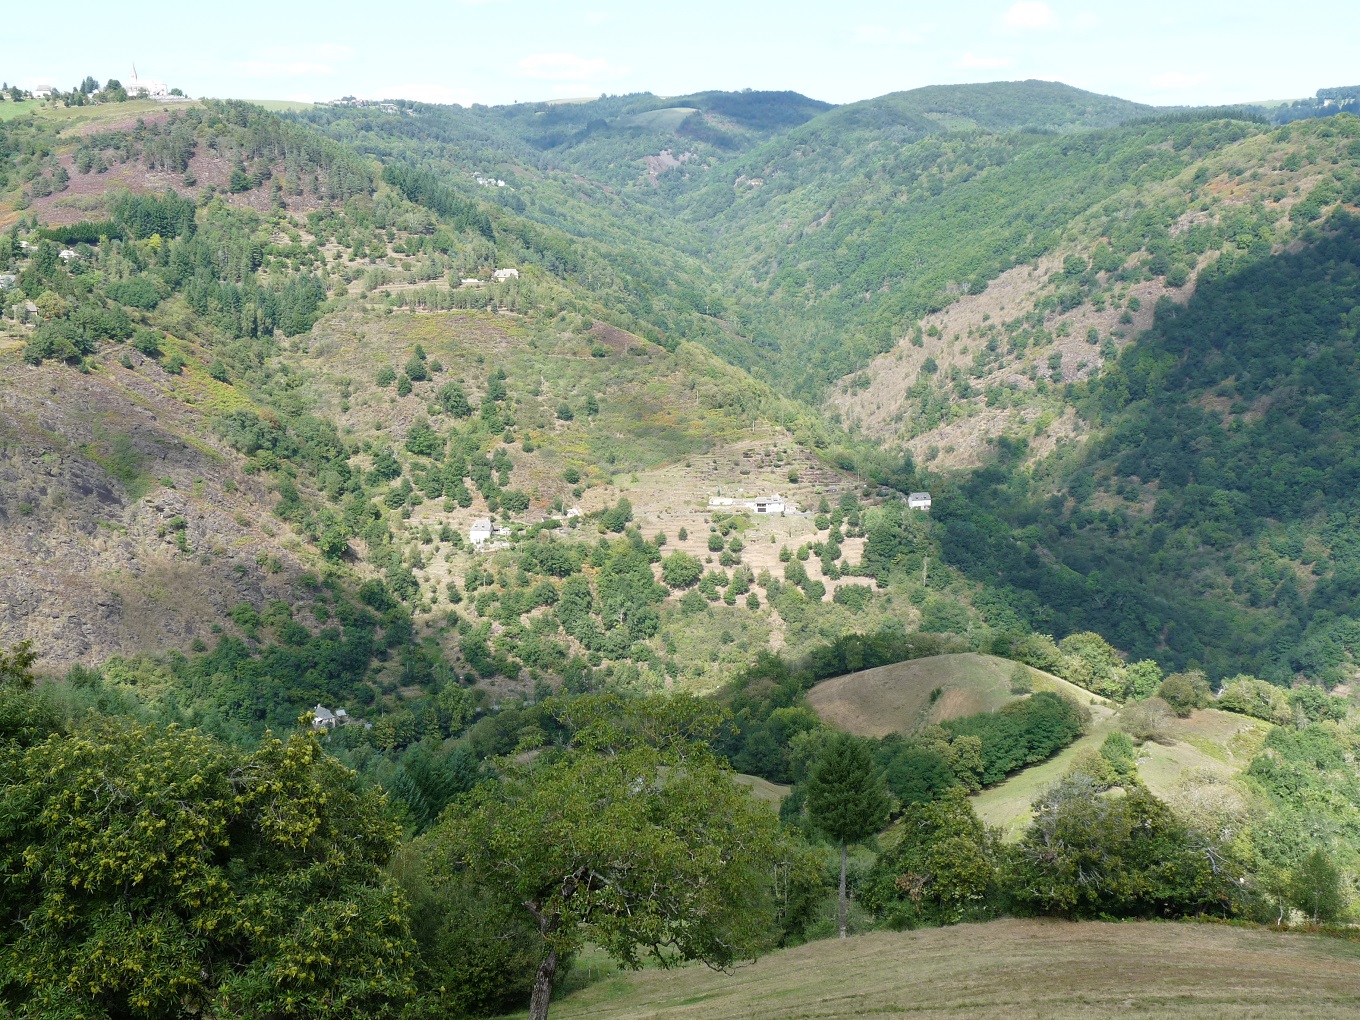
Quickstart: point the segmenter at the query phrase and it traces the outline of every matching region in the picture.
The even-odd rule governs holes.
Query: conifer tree
[[[846,873],[848,844],[862,840],[880,829],[886,820],[888,804],[883,781],[866,746],[847,734],[837,734],[828,742],[811,771],[807,792],[807,809],[813,823],[830,838],[840,843],[841,863],[839,890],[839,935],[846,938]]]

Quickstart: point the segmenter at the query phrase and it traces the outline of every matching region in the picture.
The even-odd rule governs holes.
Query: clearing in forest
[[[1090,693],[1056,677],[995,656],[970,653],[925,657],[844,675],[820,683],[808,693],[808,702],[826,724],[860,736],[881,737],[894,732],[906,734],[919,728],[976,713],[994,711],[1018,696],[1011,693],[1012,676],[1017,668],[1026,669],[1034,689],[1054,689],[1087,704],[1097,700]]]

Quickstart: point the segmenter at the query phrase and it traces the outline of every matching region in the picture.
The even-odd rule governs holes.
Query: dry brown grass
[[[556,1020],[646,1020],[661,1017],[689,1020],[800,1020],[869,1017],[1005,1018],[1009,1020],[1090,1020],[1103,1017],[1209,1018],[1352,1017],[1360,1001],[1360,944],[1336,939],[1212,925],[1004,920],[987,924],[899,933],[874,933],[843,941],[818,942],[774,954],[727,975],[697,967],[613,977],[567,997],[551,1009]]]
[[[966,653],[928,657],[866,670],[828,680],[814,687],[807,697],[810,705],[827,724],[861,736],[881,737],[893,732],[908,733],[922,726],[981,712],[993,711],[1015,698],[1010,692],[1011,676],[1017,663],[989,655]],[[1087,704],[1092,700],[1092,695],[1058,678],[1032,671],[1038,686],[1058,690]],[[933,702],[930,694],[938,688],[940,692]]]

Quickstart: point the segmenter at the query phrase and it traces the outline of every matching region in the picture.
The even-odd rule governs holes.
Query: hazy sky
[[[234,0],[228,4],[128,4],[77,0],[61,4],[15,3],[5,15],[0,77],[28,86],[45,83],[68,88],[86,76],[127,78],[134,59],[143,78],[163,80],[193,96],[324,100],[341,96],[495,103],[648,91],[667,96],[706,89],[792,89],[837,104],[934,83],[1042,78],[1155,104],[1206,104],[1310,95],[1319,87],[1360,84],[1360,1],[1320,0],[1298,6],[1242,0],[1141,0],[1123,3],[1046,0],[955,2],[700,0],[666,3],[557,0],[405,0],[399,3]]]

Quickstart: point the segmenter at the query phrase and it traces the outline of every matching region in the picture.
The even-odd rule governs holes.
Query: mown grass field
[[[815,686],[807,697],[810,705],[828,725],[865,737],[881,737],[893,732],[909,733],[918,728],[975,713],[994,711],[1015,698],[1010,689],[1016,663],[995,656],[964,653],[915,659],[833,678]],[[1029,670],[1034,689],[1054,689],[1089,705],[1094,699],[1090,693],[1049,674]],[[932,701],[931,694],[938,688],[939,693]]]
[[[839,1018],[1006,1018],[1010,1020],[1089,1020],[1106,1017],[1173,1018],[1350,1018],[1360,1006],[1360,944],[1339,939],[1215,925],[1004,920],[990,923],[903,933],[880,932],[844,940],[823,941],[776,953],[726,975],[698,967],[613,975],[563,997],[551,1007],[554,1020],[647,1020],[663,1017],[685,1020],[835,1020]]]
[[[734,776],[734,781],[749,788],[753,797],[757,800],[768,803],[777,810],[781,801],[791,790],[791,786],[777,784],[757,776],[737,772]]]

